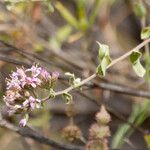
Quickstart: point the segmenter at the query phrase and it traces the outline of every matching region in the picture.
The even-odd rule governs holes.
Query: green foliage
[[[141,35],[141,39],[146,39],[150,37],[150,27],[144,27],[146,28],[142,29]]]
[[[139,77],[143,77],[144,76],[146,71],[145,70],[143,66],[141,65],[140,60],[142,54],[139,52],[133,51],[135,52],[132,52],[131,56],[130,54],[130,60],[132,64],[134,70]]]
[[[86,10],[86,5],[87,1],[85,0],[78,0],[76,1],[77,7],[77,12],[78,18],[74,17],[70,11],[61,3],[60,2],[56,2],[55,6],[57,10],[58,10],[61,15],[68,23],[70,25],[78,30],[80,30],[84,32],[86,32],[93,24],[98,14],[99,10],[99,9],[101,5],[102,0],[95,0],[95,3],[89,16],[89,18],[87,17]]]
[[[67,40],[72,31],[72,27],[70,25],[66,25],[60,28],[59,29],[56,34],[56,35],[51,38],[50,40],[50,44],[51,44],[53,48],[58,49],[60,48],[63,42]]]
[[[144,59],[146,66],[146,76],[145,74],[146,81],[150,81],[150,56],[146,53],[145,52]]]
[[[85,5],[86,7],[86,2],[88,1],[85,0],[77,0],[77,12],[80,24],[80,28],[83,30],[86,30],[88,27],[88,22],[86,14],[86,9]]]
[[[69,85],[74,86],[72,87],[76,87],[81,81],[81,79],[80,78],[76,78],[74,74],[69,72],[66,72],[65,75],[69,77]]]
[[[96,0],[95,3],[94,8],[93,8],[91,13],[89,19],[90,26],[92,26],[98,14],[100,6],[101,6],[102,2],[102,0]]]
[[[44,46],[40,43],[33,43],[33,48],[35,52],[42,52],[44,50]]]
[[[44,1],[44,2],[47,7],[48,11],[49,12],[54,12],[54,8],[52,4],[51,5],[51,0],[48,0]]]
[[[99,55],[98,56],[100,64],[98,66],[96,70],[96,73],[101,76],[105,76],[105,74],[107,67],[111,62],[111,59],[109,55],[109,47],[107,45],[101,44],[98,42],[99,46]]]
[[[145,140],[147,144],[147,146],[150,150],[150,134],[146,134],[144,137]]]
[[[66,92],[65,94],[64,92],[62,96],[66,104],[70,104],[72,101],[72,95]]]
[[[136,15],[136,16],[140,17],[144,17],[145,16],[147,12],[146,13],[146,9],[143,3],[139,2],[140,3],[135,3],[133,8],[134,12]]]
[[[62,3],[58,2],[55,4],[55,6],[56,8],[68,23],[74,27],[77,28],[79,27],[78,21],[77,20],[71,13]]]
[[[133,106],[133,110],[128,120],[129,122],[133,124],[137,127],[141,125],[148,116],[148,110],[150,106],[150,100],[146,100],[143,105],[140,105],[136,104]],[[125,142],[126,137],[127,138],[129,138],[130,135],[134,132],[134,128],[129,125],[130,124],[124,123],[126,124],[121,125],[118,129],[113,138],[112,143],[112,148],[115,149],[121,149],[121,148]]]

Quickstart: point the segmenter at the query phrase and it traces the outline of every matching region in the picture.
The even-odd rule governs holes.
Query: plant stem
[[[116,59],[111,62],[107,67],[107,69],[119,62],[126,58],[134,51],[138,51],[139,50],[148,43],[150,42],[150,38],[147,39],[134,48],[132,49],[128,52]],[[95,72],[94,74],[93,74],[87,78],[83,80],[78,84],[75,86],[71,86],[64,90],[56,92],[55,95],[56,96],[60,95],[64,93],[67,93],[76,88],[81,86],[95,78],[97,75]]]

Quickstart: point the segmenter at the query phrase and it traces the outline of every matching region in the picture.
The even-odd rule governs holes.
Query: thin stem
[[[67,93],[72,90],[83,85],[84,84],[88,82],[96,77],[96,73],[94,73],[94,74],[83,80],[81,82],[75,86],[71,86],[64,90],[56,92],[55,95],[56,96],[60,95],[64,93]]]
[[[144,41],[140,44],[134,48],[132,49],[128,52],[116,59],[111,62],[107,67],[107,69],[121,61],[128,57],[133,51],[138,51],[139,50],[148,43],[150,42],[150,38],[148,38],[148,39]],[[87,78],[83,80],[78,84],[75,86],[71,86],[64,90],[56,92],[55,95],[56,96],[60,95],[64,93],[67,93],[72,90],[83,85],[88,82],[95,78],[97,75],[95,72],[94,74],[93,74]]]

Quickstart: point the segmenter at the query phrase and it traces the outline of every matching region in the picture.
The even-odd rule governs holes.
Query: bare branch
[[[10,130],[15,132],[21,135],[21,136],[30,138],[39,142],[43,144],[49,145],[49,146],[64,150],[84,150],[84,147],[79,146],[75,145],[67,144],[59,143],[55,141],[41,135],[36,131],[32,129],[28,126],[24,127],[25,128],[20,128],[14,125],[3,119],[2,118],[1,114],[0,116],[0,126],[3,127],[10,129]]]

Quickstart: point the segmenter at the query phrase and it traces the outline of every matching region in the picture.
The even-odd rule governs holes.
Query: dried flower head
[[[102,105],[100,110],[96,115],[96,117],[97,123],[101,125],[101,124],[104,125],[109,123],[111,119],[111,118],[109,114],[106,110],[104,106]]]
[[[86,146],[86,150],[108,150],[108,146],[107,145],[108,141],[105,139],[103,140],[92,140],[87,142]]]
[[[95,124],[92,125],[89,131],[89,139],[102,139],[106,137],[110,136],[110,131],[108,126],[99,126],[99,125],[95,123]]]
[[[62,134],[63,138],[64,138],[69,141],[71,142],[77,139],[80,139],[81,135],[81,131],[79,127],[75,125],[69,125],[67,126],[63,129]]]

